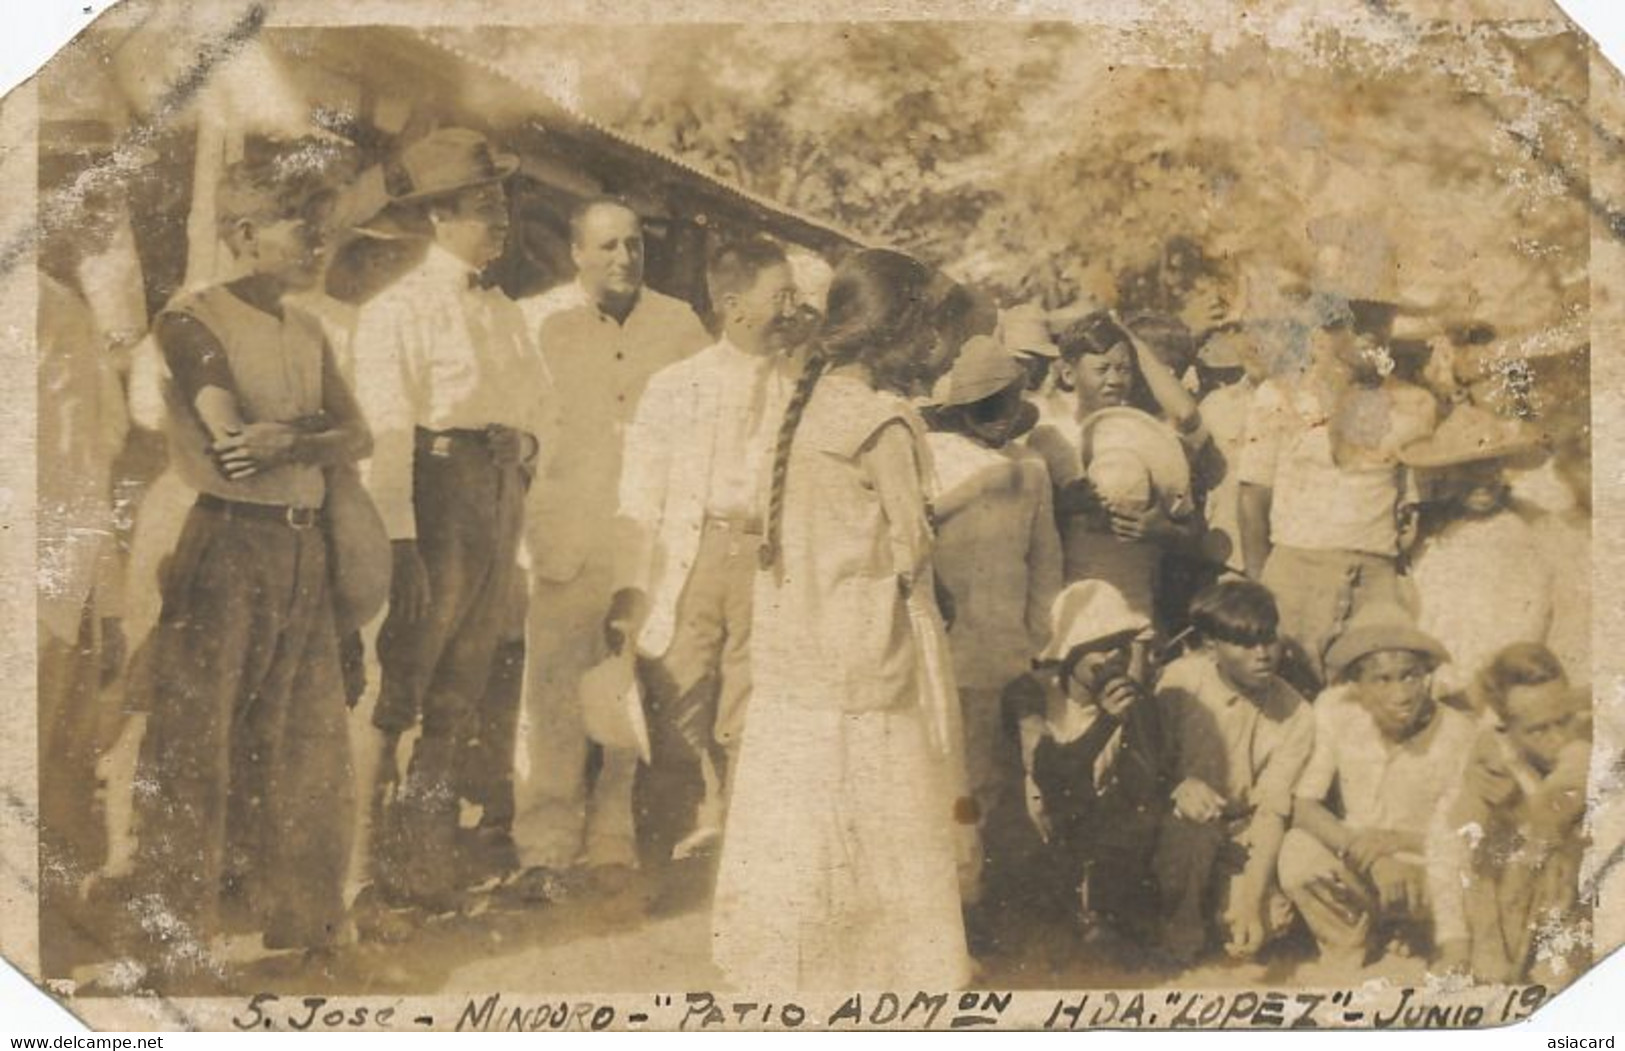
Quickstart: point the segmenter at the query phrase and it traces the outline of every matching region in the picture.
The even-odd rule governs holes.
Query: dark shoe
[[[474,887],[511,876],[520,870],[518,850],[510,832],[505,829],[482,826],[461,835],[462,868],[461,881],[463,886]]]

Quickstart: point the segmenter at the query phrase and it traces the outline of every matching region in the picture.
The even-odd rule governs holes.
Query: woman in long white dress
[[[951,364],[929,321],[929,272],[912,258],[871,249],[845,260],[833,279],[819,353],[791,400],[776,452],[762,573],[758,577],[752,635],[753,694],[725,834],[713,916],[713,958],[734,985],[756,989],[954,988],[970,978],[958,884],[954,800],[962,781],[962,734],[930,569],[929,459],[921,420],[904,396],[928,383]]]

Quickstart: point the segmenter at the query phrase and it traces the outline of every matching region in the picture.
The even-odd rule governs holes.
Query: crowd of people
[[[1579,875],[1590,727],[1587,654],[1555,627],[1566,601],[1547,551],[1582,549],[1589,534],[1589,453],[1582,434],[1559,441],[1400,360],[1401,305],[1320,288],[1282,289],[1276,305],[1194,332],[1168,316],[1094,309],[1066,319],[988,299],[895,250],[853,249],[821,291],[802,287],[783,247],[760,235],[713,244],[706,271],[712,323],[645,284],[642,220],[624,200],[584,199],[570,218],[574,281],[519,302],[481,278],[509,236],[505,182],[518,165],[475,131],[442,128],[409,145],[380,172],[343,177],[276,153],[230,166],[214,201],[239,277],[177,296],[153,326],[165,362],[169,461],[197,496],[162,574],[159,624],[128,661],[104,644],[108,593],[80,530],[43,530],[42,553],[84,586],[42,610],[41,748],[70,760],[42,776],[44,903],[70,914],[107,852],[84,840],[97,763],[96,684],[128,664],[128,699],[147,716],[132,798],[137,851],[123,884],[135,956],[172,981],[209,971],[221,936],[252,931],[266,948],[320,952],[462,911],[485,889],[544,904],[565,872],[714,866],[713,959],[738,988],[956,988],[1035,926],[1171,977],[1207,959],[1257,957],[1294,931],[1325,960],[1356,969],[1397,953],[1489,981],[1566,981],[1589,953]],[[71,457],[81,492],[42,495],[42,523],[106,513],[119,399],[85,361],[71,267],[42,252],[42,447]],[[294,300],[318,287],[339,238],[403,236],[356,204],[369,178],[375,204],[422,219],[423,260],[364,303],[342,346]],[[1513,497],[1511,478],[1545,465],[1572,488],[1571,513],[1532,511]],[[345,709],[369,698],[373,742],[352,745]],[[345,893],[354,852],[365,853],[366,888]]]

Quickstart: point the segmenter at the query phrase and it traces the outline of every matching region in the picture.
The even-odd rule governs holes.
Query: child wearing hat
[[[1535,449],[1535,438],[1524,425],[1468,403],[1457,405],[1433,435],[1402,448],[1399,460],[1418,472],[1437,522],[1413,554],[1410,576],[1417,600],[1419,627],[1439,640],[1452,657],[1452,664],[1440,669],[1436,682],[1443,694],[1464,692],[1474,675],[1495,653],[1514,642],[1545,642],[1553,612],[1552,575],[1533,528],[1512,508],[1506,470],[1510,461]]]
[[[1039,454],[1014,441],[1032,422],[1037,413],[1022,397],[1027,373],[1019,361],[988,336],[971,337],[937,391],[929,417],[933,430],[927,437],[941,493],[934,503],[938,529],[934,559],[940,587],[953,597],[948,639],[962,706],[969,788],[982,825],[991,811],[997,786],[995,746],[1000,730],[999,699],[1002,688],[1029,669],[1031,656],[1048,641],[1051,604],[1061,585],[1061,556],[1047,468]]]
[[[1054,392],[1053,368],[1061,353],[1052,338],[1042,309],[1037,303],[1021,304],[1001,312],[995,336],[999,344],[1023,366],[1027,373],[1026,390],[1036,396]]]
[[[1276,877],[1276,861],[1291,813],[1293,789],[1311,754],[1315,729],[1312,709],[1276,672],[1280,661],[1279,614],[1272,594],[1256,582],[1232,578],[1210,586],[1193,601],[1190,617],[1198,648],[1168,665],[1157,685],[1157,701],[1169,731],[1172,809],[1161,829],[1153,864],[1163,909],[1161,947],[1175,962],[1190,963],[1217,942],[1232,956],[1251,957],[1289,926],[1293,913]]]
[[[1588,698],[1571,688],[1564,667],[1547,647],[1522,642],[1501,650],[1480,673],[1478,691],[1487,703],[1487,719],[1472,746],[1458,790],[1441,806],[1431,845],[1427,883],[1434,900],[1440,969],[1467,973],[1484,982],[1564,985],[1590,963],[1589,912],[1580,893],[1591,735]]]
[[[1295,794],[1292,827],[1283,843],[1279,865],[1281,883],[1316,938],[1323,959],[1332,967],[1354,971],[1385,950],[1419,955],[1429,951],[1431,910],[1425,890],[1426,841],[1437,802],[1458,783],[1474,730],[1470,716],[1434,701],[1431,678],[1449,656],[1437,640],[1420,630],[1403,607],[1374,603],[1359,612],[1327,650],[1326,662],[1334,683],[1315,702],[1315,747]]]
[[[1156,899],[1150,871],[1151,853],[1165,794],[1162,729],[1143,685],[1139,647],[1151,625],[1109,583],[1091,580],[1073,583],[1057,596],[1052,611],[1053,634],[1028,674],[1012,682],[1004,693],[1005,717],[1018,745],[1020,778],[1007,777],[1002,825],[995,837],[994,884],[1013,900],[1035,903],[1051,915],[1061,911],[1091,933],[1103,922],[1131,934],[1153,919],[1149,905]]]

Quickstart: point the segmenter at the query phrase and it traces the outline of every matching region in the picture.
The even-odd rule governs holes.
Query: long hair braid
[[[763,570],[771,570],[776,566],[780,553],[784,499],[791,449],[795,433],[816,386],[826,367],[826,359],[822,354],[814,353],[807,362],[786,405],[785,414],[777,432],[770,478],[769,499],[763,542],[759,551],[760,565]]]
[[[887,355],[901,345],[908,347],[920,328],[928,323],[930,271],[911,257],[885,249],[863,249],[844,259],[836,269],[827,294],[825,320],[806,365],[789,400],[777,436],[770,480],[769,504],[759,562],[764,570],[774,569],[782,554],[782,525],[786,483],[793,439],[817,384],[827,369],[859,360],[877,371],[888,365]]]

